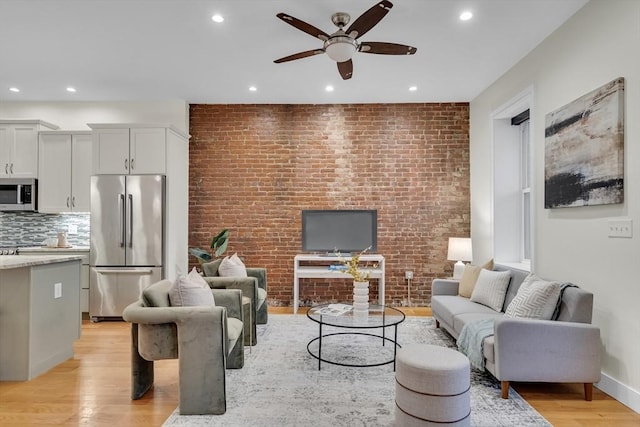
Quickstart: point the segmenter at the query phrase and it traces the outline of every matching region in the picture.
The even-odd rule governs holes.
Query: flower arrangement
[[[370,280],[370,272],[358,268],[360,259],[360,257],[368,251],[372,247],[367,247],[359,253],[353,256],[349,259],[344,258],[340,252],[335,252],[339,259],[346,268],[340,269],[353,277],[354,281],[359,282],[364,282]],[[371,266],[376,269],[377,265],[376,265]],[[370,266],[365,264],[365,268]]]

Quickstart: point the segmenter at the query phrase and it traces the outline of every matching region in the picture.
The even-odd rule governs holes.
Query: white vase
[[[361,281],[353,281],[354,288],[353,303],[353,314],[355,318],[363,319],[368,317],[369,302],[369,282],[367,281],[359,282]]]

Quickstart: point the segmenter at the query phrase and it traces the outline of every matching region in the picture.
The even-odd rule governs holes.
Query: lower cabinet
[[[80,288],[80,312],[89,314],[89,279],[90,275],[89,256],[89,249],[64,249],[37,247],[32,248],[20,248],[20,254],[27,255],[59,254],[82,255],[81,265]]]

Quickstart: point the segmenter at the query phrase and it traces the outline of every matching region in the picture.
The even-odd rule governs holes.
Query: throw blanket
[[[481,371],[485,369],[483,353],[483,342],[486,337],[494,335],[494,319],[482,319],[475,322],[465,324],[456,342],[459,350],[469,358],[471,366]]]

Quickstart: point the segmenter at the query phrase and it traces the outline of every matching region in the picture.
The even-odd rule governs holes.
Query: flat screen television
[[[359,252],[370,246],[369,252],[374,254],[377,250],[377,210],[302,210],[302,252],[323,252],[331,255],[336,251],[342,253]]]

